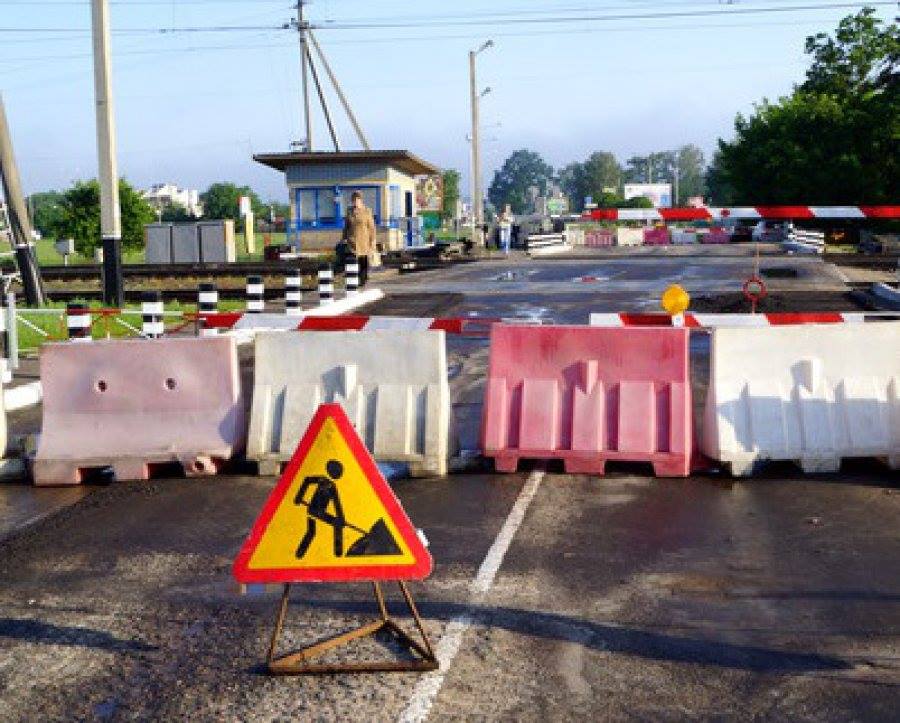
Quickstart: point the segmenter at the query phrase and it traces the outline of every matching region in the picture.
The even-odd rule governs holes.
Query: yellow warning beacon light
[[[661,306],[668,314],[674,317],[682,314],[688,309],[690,302],[690,297],[687,291],[681,286],[677,284],[672,284],[666,289],[661,298]]]

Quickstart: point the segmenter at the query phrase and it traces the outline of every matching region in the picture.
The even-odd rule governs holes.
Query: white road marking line
[[[461,646],[464,635],[473,622],[470,614],[462,614],[453,618],[436,646],[436,655],[440,665],[439,669],[420,678],[407,706],[398,719],[402,723],[420,723],[426,719],[443,684],[446,675]],[[476,603],[490,590],[510,545],[545,475],[544,471],[534,471],[528,478],[505,521],[470,585],[471,602]]]

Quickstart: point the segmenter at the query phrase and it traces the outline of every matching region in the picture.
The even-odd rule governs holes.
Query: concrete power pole
[[[489,88],[480,94],[477,87],[476,66],[476,57],[480,52],[493,46],[493,40],[487,40],[479,49],[469,52],[470,94],[472,125],[471,133],[472,155],[472,176],[470,184],[472,197],[472,240],[475,245],[483,246],[485,242],[483,234],[483,208],[481,182],[481,159],[479,125],[479,106],[481,97],[487,93]]]
[[[674,190],[673,207],[679,207],[679,189],[680,167],[680,154],[677,150],[675,154],[674,173]]]
[[[303,8],[306,0],[298,0],[297,7],[297,22],[301,55],[301,81],[305,130],[306,136],[306,151],[313,151],[312,121],[310,111],[308,80],[309,66],[309,54],[307,36],[307,25],[303,16]]]
[[[480,216],[479,210],[481,205],[480,200],[480,161],[478,127],[479,127],[478,96],[476,77],[476,51],[470,51],[469,56],[471,117],[471,179],[470,183],[471,193],[471,237],[474,244],[478,246],[483,245]]]
[[[96,114],[101,209],[101,234],[103,254],[103,291],[104,303],[109,306],[120,307],[124,300],[122,274],[121,247],[121,224],[116,153],[116,139],[112,93],[109,12],[107,0],[92,0],[92,23]]]
[[[12,243],[28,306],[38,306],[44,304],[46,299],[40,274],[32,247],[32,229],[22,192],[18,169],[13,152],[11,137],[7,123],[3,101],[0,96],[0,178],[6,202]]]

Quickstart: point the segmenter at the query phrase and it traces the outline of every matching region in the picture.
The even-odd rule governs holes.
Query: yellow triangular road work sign
[[[431,573],[432,560],[396,497],[363,444],[339,404],[323,404],[318,409],[292,458],[265,504],[233,566],[234,577],[241,583],[275,583],[423,579]]]

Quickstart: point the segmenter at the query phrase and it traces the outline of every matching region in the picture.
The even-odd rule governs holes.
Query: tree
[[[651,152],[648,156],[633,156],[628,159],[624,175],[625,183],[664,183],[673,181],[676,155],[674,151]]]
[[[238,220],[240,216],[240,196],[249,196],[251,201],[251,209],[256,216],[265,215],[266,207],[261,201],[256,193],[246,186],[238,186],[232,183],[222,182],[213,184],[200,196],[204,209],[204,218],[217,220],[222,219],[229,219]]]
[[[560,169],[557,176],[557,181],[562,191],[569,199],[570,206],[573,210],[578,211],[583,210],[584,199],[587,194],[585,192],[584,169],[584,164],[577,162],[573,162]]]
[[[585,162],[570,164],[560,170],[558,178],[560,186],[568,197],[574,210],[579,211],[583,209],[585,197],[591,197],[599,207],[610,207],[622,198],[619,193],[623,171],[613,153],[597,151],[591,154]]]
[[[882,21],[876,17],[874,8],[865,8],[857,14],[845,17],[839,24],[833,38],[822,32],[806,39],[805,52],[813,57],[813,62],[807,72],[806,81],[801,87],[802,91],[840,95],[858,94],[897,83],[900,63],[900,28],[894,23],[882,29]]]
[[[160,217],[161,222],[174,223],[189,222],[197,220],[195,216],[183,205],[176,202],[166,204],[161,210]]]
[[[60,218],[51,231],[58,238],[74,238],[77,252],[85,256],[90,256],[101,241],[100,230],[100,191],[99,184],[95,179],[76,183],[63,194]],[[145,225],[154,221],[156,217],[155,212],[139,192],[123,179],[119,180],[119,191],[122,234],[122,246],[127,249],[139,249],[143,247]]]
[[[56,226],[62,219],[64,195],[56,191],[51,191],[35,193],[28,197],[28,205],[33,211],[32,225],[45,237],[50,237],[54,235]]]
[[[501,208],[506,204],[510,205],[514,213],[519,214],[526,212],[529,187],[536,187],[541,194],[545,194],[553,176],[553,169],[538,153],[524,149],[520,149],[512,153],[506,160],[500,170],[496,171],[488,192],[489,201],[497,208]]]
[[[705,192],[704,170],[705,162],[704,154],[700,148],[692,144],[680,147],[677,153],[678,187],[678,199],[673,198],[673,205],[679,206],[683,205],[687,199],[693,196],[704,196]]]
[[[620,199],[615,203],[615,207],[620,208],[643,209],[649,209],[654,207],[652,201],[648,198],[644,196],[638,196],[628,199]]]
[[[460,194],[459,189],[459,185],[460,175],[458,171],[451,169],[447,169],[442,173],[443,189],[443,195],[441,213],[441,217],[445,220],[449,220],[454,218],[456,214],[456,210]]]
[[[898,26],[881,29],[882,22],[865,11],[841,21],[835,39],[822,34],[807,39],[806,49],[814,58],[805,83],[774,104],[764,99],[747,118],[739,114],[735,120],[735,139],[726,142],[722,139],[707,178],[716,200],[754,204],[864,205],[895,202],[900,182],[900,156],[897,139],[900,135],[900,85],[897,81]]]

